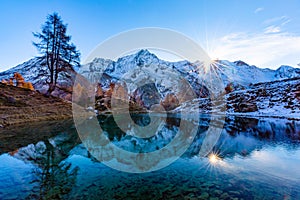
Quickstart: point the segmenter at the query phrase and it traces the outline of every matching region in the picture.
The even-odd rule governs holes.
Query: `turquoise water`
[[[116,170],[109,167],[100,162],[91,155],[80,141],[73,124],[64,124],[58,129],[56,124],[51,124],[56,129],[49,127],[50,133],[48,138],[37,139],[32,131],[38,132],[39,129],[26,127],[23,131],[33,135],[32,141],[18,142],[19,147],[13,151],[8,146],[4,149],[6,141],[1,140],[0,171],[0,199],[300,199],[300,124],[297,120],[263,118],[257,119],[232,117],[227,119],[222,134],[213,149],[216,159],[199,156],[199,151],[207,129],[205,125],[208,119],[204,119],[200,121],[198,133],[190,147],[179,159],[166,167],[156,171],[144,173],[129,173]],[[100,124],[112,142],[116,145],[129,151],[138,152],[143,147],[145,152],[151,152],[163,147],[175,137],[178,118],[171,119],[158,135],[151,140],[136,138],[129,136],[118,128],[111,117],[99,117]],[[133,116],[138,125],[147,125],[147,116]]]

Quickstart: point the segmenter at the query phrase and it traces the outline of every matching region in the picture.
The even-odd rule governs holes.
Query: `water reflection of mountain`
[[[213,151],[218,153],[225,157],[230,157],[237,154],[243,156],[249,155],[252,151],[261,149],[265,145],[286,144],[287,148],[293,148],[293,144],[299,143],[300,139],[300,121],[275,118],[253,118],[231,117],[227,117],[221,134],[215,146]],[[147,138],[141,138],[135,137],[133,133],[135,130],[129,126],[126,132],[117,126],[112,116],[99,116],[99,122],[101,127],[106,135],[113,144],[128,151],[135,152],[151,152],[162,148],[169,144],[178,132],[181,120],[175,116],[169,116],[164,123],[158,115],[154,120],[159,120],[163,124],[154,136]],[[214,126],[214,123],[210,124],[210,118],[202,117],[200,121],[197,134],[193,142],[190,147],[184,155],[184,156],[191,157],[198,155],[209,125]],[[142,115],[133,116],[133,121],[142,126],[149,123],[149,118],[146,114]]]
[[[22,179],[19,183],[2,182],[0,185],[0,197],[1,195],[1,188],[7,192],[7,188],[26,185],[30,185],[26,195],[21,191],[19,195],[23,195],[33,198],[38,198],[42,196],[47,196],[50,198],[66,198],[75,193],[74,188],[81,186],[83,184],[81,180],[77,180],[78,174],[82,169],[75,168],[85,159],[90,161],[89,169],[94,170],[98,172],[97,176],[105,176],[100,173],[108,171],[96,159],[91,157],[86,148],[80,142],[73,124],[64,122],[65,123],[54,123],[51,130],[42,129],[42,126],[35,126],[26,130],[28,135],[31,129],[32,140],[27,139],[23,141],[19,140],[16,146],[23,145],[24,146],[1,156],[8,155],[23,162],[32,168],[29,183]],[[267,146],[279,145],[289,150],[299,149],[300,139],[299,121],[293,120],[269,118],[255,119],[235,117],[226,118],[226,122],[220,137],[213,150],[214,152],[219,153],[221,157],[227,158],[231,158],[237,155],[246,158],[258,150],[262,149]],[[175,116],[169,116],[159,132],[150,138],[138,138],[133,135],[127,135],[132,131],[129,127],[126,133],[117,127],[112,116],[99,116],[99,123],[110,141],[127,151],[138,152],[142,149],[146,152],[162,148],[166,145],[176,136],[179,126],[181,120]],[[208,127],[210,119],[202,116],[199,126],[197,134],[188,150],[182,157],[192,161],[186,162],[180,161],[180,163],[186,165],[186,167],[193,168],[192,164],[194,159],[198,155]],[[133,121],[144,127],[149,121],[149,116],[145,115],[132,115]],[[8,172],[4,170],[1,174],[1,163],[0,165],[0,179],[6,180],[2,176]],[[12,140],[7,137],[7,141],[4,140],[0,142],[8,143]],[[11,188],[11,197],[16,194]],[[162,121],[158,115],[154,120]],[[89,173],[89,176],[94,176],[94,171]],[[7,152],[9,149],[2,148],[3,152]],[[14,132],[10,134],[15,134],[18,132]],[[110,174],[111,170],[106,173]]]
[[[225,121],[224,127],[219,139],[213,150],[214,152],[219,154],[224,157],[230,157],[238,154],[242,156],[248,156],[252,151],[261,149],[264,145],[268,145],[285,144],[287,148],[292,148],[295,143],[299,144],[300,140],[300,121],[296,120],[292,120],[273,118],[254,118],[232,117],[227,117]],[[198,152],[204,138],[205,134],[199,133],[195,139],[192,145],[189,150],[186,154],[189,156],[197,155]]]
[[[217,143],[214,148],[214,152],[218,152],[225,157],[229,157],[238,154],[243,156],[247,156],[254,150],[260,149],[265,145],[270,145],[278,143],[282,144],[286,144],[291,148],[300,141],[300,121],[294,120],[271,118],[265,118],[261,119],[257,118],[228,117],[225,120],[224,128]],[[11,142],[12,138],[8,137],[1,141],[2,153],[11,150],[21,159],[34,161],[35,159],[25,153],[38,152],[39,147],[48,149],[53,148],[60,160],[65,159],[71,149],[72,149],[81,142],[71,121],[60,123],[54,123],[46,128],[40,124],[26,129],[20,129],[11,133],[20,136],[32,134],[31,140],[18,140]],[[150,152],[164,147],[175,137],[178,132],[180,124],[180,119],[175,116],[169,116],[164,123],[159,116],[153,119],[159,121],[163,124],[154,136],[147,138],[141,138],[135,137],[133,133],[135,130],[129,126],[126,133],[118,127],[112,116],[99,116],[99,123],[105,134],[109,140],[119,147],[132,152]],[[198,155],[207,130],[210,122],[209,118],[204,117],[200,119],[200,123],[196,137],[190,147],[184,155],[190,157]],[[134,122],[141,126],[146,126],[149,121],[149,117],[146,113],[142,115],[136,115],[132,116]],[[24,148],[19,149],[14,148],[23,145]],[[12,144],[6,147],[5,144]]]

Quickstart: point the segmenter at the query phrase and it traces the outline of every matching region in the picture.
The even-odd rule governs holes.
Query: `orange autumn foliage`
[[[4,80],[0,81],[4,84],[18,87],[29,89],[32,90],[34,90],[34,88],[31,82],[25,82],[23,77],[20,73],[16,72],[13,77],[9,78],[9,80]],[[16,85],[14,85],[14,80],[16,81]]]
[[[24,83],[24,79],[20,73],[16,72],[16,74],[15,72],[13,77],[16,81],[16,86],[19,87],[23,87]]]
[[[159,103],[168,111],[174,109],[179,106],[179,101],[177,97],[176,96],[176,95],[169,93],[168,93],[164,99],[164,100]]]
[[[8,86],[9,85],[13,86],[13,78],[10,78],[8,82]]]
[[[98,84],[97,87],[96,93],[96,97],[102,97],[104,94],[104,92],[101,86],[101,85]]]
[[[9,83],[5,80],[3,80],[0,82],[7,85]]]
[[[109,89],[105,92],[105,97],[111,97],[114,89],[115,87],[115,83],[110,83]]]
[[[30,90],[34,90],[34,88],[31,82],[26,82],[23,84],[23,88],[30,89]]]

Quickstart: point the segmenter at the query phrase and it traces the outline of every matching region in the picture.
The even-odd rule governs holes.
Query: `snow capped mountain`
[[[96,58],[91,62],[81,67],[78,72],[90,80],[95,80],[91,77],[97,77],[98,74],[100,76],[97,78],[100,78],[101,74],[104,73],[112,77],[113,78],[119,79],[123,76],[122,75],[138,66],[141,66],[153,64],[157,65],[162,64],[166,64],[167,62],[158,59],[155,55],[151,53],[147,50],[142,50],[138,52],[138,53],[122,57],[115,61],[109,60],[111,59]]]
[[[220,70],[221,76],[225,85],[230,82],[241,85],[246,86],[256,83],[261,82],[267,82],[272,81],[275,79],[274,74],[275,76],[275,72],[274,70],[266,69],[262,69],[255,66],[251,66],[241,61],[231,62],[224,60],[220,61],[216,61],[218,62],[216,63]]]
[[[115,61],[108,59],[96,58],[91,62],[84,65],[75,71],[69,67],[66,71],[62,72],[59,76],[58,82],[59,84],[57,90],[52,94],[70,100],[74,79],[78,72],[90,81],[101,83],[102,87],[108,89],[111,82],[117,83],[121,78],[129,84],[128,89],[131,94],[139,90],[136,83],[144,83],[154,87],[152,91],[157,91],[162,99],[169,93],[175,93],[181,91],[179,81],[183,79],[191,85],[197,97],[206,97],[209,93],[201,77],[204,72],[199,66],[199,62],[192,63],[188,61],[170,62],[159,59],[155,54],[143,49],[133,54],[121,57]],[[225,87],[227,84],[232,83],[240,88],[248,88],[257,83],[288,79],[296,77],[300,77],[300,69],[287,66],[280,66],[277,70],[263,69],[248,64],[242,61],[231,62],[226,60],[218,60],[212,62],[209,68],[219,75]],[[0,80],[12,77],[15,72],[19,72],[24,77],[26,81],[32,82],[36,90],[43,92],[47,90],[48,86],[46,83],[47,78],[46,74],[47,70],[44,57],[36,57],[6,71],[0,73]],[[143,95],[141,92],[139,95]]]
[[[0,78],[1,80],[6,79],[8,79],[13,76],[15,72],[19,72],[24,77],[25,81],[30,81],[35,87],[40,82],[45,80],[46,77],[40,75],[45,69],[46,71],[46,67],[42,67],[43,62],[44,64],[43,58],[39,57],[37,57],[29,60],[10,69],[6,71],[2,72],[0,72]]]
[[[147,103],[147,108],[165,98],[168,94],[181,89],[178,85],[178,79],[172,77],[177,77],[184,78],[192,87],[197,96],[195,100],[184,103],[174,111],[179,111],[183,108],[190,107],[190,110],[195,110],[199,108],[204,112],[210,112],[209,105],[209,101],[206,97],[210,94],[202,79],[202,75],[205,71],[200,62],[193,63],[186,61],[174,62],[170,62],[162,60],[147,50],[142,50],[137,53],[120,58],[115,61],[98,58],[80,68],[79,73],[88,78],[93,77],[93,81],[101,83],[104,88],[108,88],[110,82],[117,82],[122,79],[129,83],[129,92],[139,99]],[[227,108],[227,113],[251,113],[254,115],[260,114],[271,115],[268,110],[273,111],[279,114],[284,112],[290,116],[298,116],[299,111],[299,107],[297,103],[296,92],[300,77],[300,69],[287,66],[281,66],[276,70],[259,68],[253,65],[250,65],[242,61],[231,62],[226,60],[217,60],[210,63],[210,70],[217,74],[221,79],[223,83],[223,88],[219,90],[225,92],[225,88],[228,84],[232,84],[234,92],[230,92],[226,95],[227,103],[223,108]],[[136,83],[141,82],[147,85],[147,90],[130,86],[130,82]],[[146,96],[151,90],[151,96],[155,98],[150,101]],[[147,84],[147,79],[155,83]],[[289,97],[285,102],[281,102],[285,97]],[[296,88],[294,91],[289,88]],[[129,72],[130,76],[125,75]]]
[[[103,88],[108,88],[111,82],[117,82],[121,79],[127,83],[128,93],[138,95],[138,98],[144,98],[141,96],[146,96],[147,92],[139,90],[139,85],[147,83],[149,91],[158,91],[160,98],[164,98],[169,93],[180,93],[184,84],[179,84],[183,77],[191,86],[194,90],[196,96],[207,96],[208,92],[201,83],[201,79],[195,72],[195,66],[186,61],[183,61],[174,63],[161,60],[155,55],[146,50],[141,50],[135,54],[125,56],[120,58],[116,61],[98,58],[94,59],[91,63],[84,65],[80,68],[79,73],[91,81],[101,83]],[[144,99],[144,102],[148,100]]]
[[[36,90],[41,91],[39,92],[44,93],[47,91],[48,87],[47,81],[48,77],[48,72],[46,64],[46,61],[44,57],[37,57],[29,60],[10,69],[6,71],[0,73],[0,81],[4,79],[8,80],[11,77],[17,72],[21,74],[24,78],[26,82],[31,82]],[[74,82],[76,74],[77,75],[76,71],[72,68],[66,65],[65,70],[59,74],[58,81],[58,86],[52,95],[63,98],[67,100],[71,100],[71,95],[72,89]]]
[[[234,90],[225,95],[226,101],[222,104],[217,107],[213,107],[209,99],[207,98],[199,98],[189,102],[183,104],[172,111],[173,112],[177,113],[183,110],[189,110],[192,112],[197,112],[199,109],[201,113],[209,113],[213,112],[216,113],[225,111],[221,109],[226,108],[226,114],[231,115],[251,117],[270,117],[300,119],[300,77],[296,77],[290,79],[280,80],[269,82],[253,84],[247,88]]]
[[[188,79],[190,83],[199,79],[199,72],[197,68],[198,63],[193,63],[186,61],[174,62],[170,62],[159,59],[158,57],[147,50],[141,50],[134,54],[122,57],[115,61],[110,60],[108,59],[96,58],[91,62],[83,66],[79,69],[79,73],[88,78],[95,77],[89,80],[99,80],[102,73],[106,74],[114,79],[119,79],[127,72],[140,66],[156,65],[160,68],[167,68],[174,69],[183,76]],[[296,77],[300,77],[300,69],[287,66],[282,66],[275,70],[259,68],[253,65],[249,65],[242,61],[231,62],[226,60],[218,60],[213,62],[216,67],[217,65],[217,70],[225,85],[230,82],[231,82],[245,86],[261,82],[267,82]]]
[[[270,69],[266,68],[262,69],[257,67],[253,65],[249,65],[245,62],[241,61],[230,62],[225,60],[220,60],[222,61],[217,61],[217,66],[219,66],[221,76],[225,85],[229,82],[233,82],[233,83],[241,85],[245,87],[249,86],[250,84],[254,84],[262,82],[269,82],[277,80],[282,80],[296,77],[300,77],[300,68],[295,68],[288,66],[282,66],[275,70]]]
[[[300,70],[299,68],[295,68],[288,66],[283,65],[279,67],[276,71],[275,76],[277,79],[281,79],[290,78],[299,77],[300,75]]]

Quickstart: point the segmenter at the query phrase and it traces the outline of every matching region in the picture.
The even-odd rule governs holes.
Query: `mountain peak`
[[[286,72],[294,70],[294,68],[290,66],[286,65],[281,65],[276,71],[283,73],[287,73]]]
[[[277,69],[292,69],[294,68],[288,65],[282,65]]]
[[[134,63],[134,65],[141,65],[153,63],[155,62],[155,63],[159,61],[158,57],[154,54],[150,52],[146,49],[142,49],[136,52],[137,53],[131,54],[120,58],[115,62],[118,64],[122,65],[122,68],[124,68],[124,65],[129,65],[129,63]],[[126,63],[128,64],[125,64]]]
[[[148,49],[142,49],[138,51],[137,54],[151,54]]]
[[[232,62],[237,66],[248,66],[250,65],[246,63],[243,61],[240,60]]]
[[[135,58],[144,57],[149,57],[156,58],[158,57],[154,54],[150,52],[148,52],[150,51],[146,49],[142,49],[140,50],[135,54]]]

